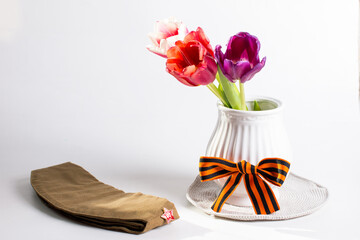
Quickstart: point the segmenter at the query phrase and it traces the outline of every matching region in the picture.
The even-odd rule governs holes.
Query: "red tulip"
[[[184,39],[184,42],[188,42],[194,40],[198,41],[205,47],[209,54],[213,56],[214,58],[214,52],[209,40],[205,34],[201,27],[198,27],[196,31],[192,31],[187,34]]]
[[[187,39],[186,41],[177,41],[174,46],[167,51],[167,55],[166,70],[178,80],[182,83],[188,86],[208,85],[214,81],[217,71],[217,65],[215,61],[213,56],[208,51],[206,47],[202,45],[200,41],[192,40]]]

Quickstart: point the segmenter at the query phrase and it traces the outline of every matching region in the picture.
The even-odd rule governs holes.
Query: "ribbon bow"
[[[199,165],[200,177],[202,182],[209,181],[225,177],[230,175],[220,192],[217,198],[211,208],[216,212],[220,212],[222,207],[226,201],[231,195],[239,184],[244,176],[246,189],[251,201],[256,214],[270,214],[280,209],[279,205],[272,190],[264,179],[273,184],[280,187],[283,183],[290,168],[290,164],[288,161],[278,158],[267,158],[263,159],[255,166],[242,159],[242,162],[235,163],[226,159],[214,157],[201,157]]]

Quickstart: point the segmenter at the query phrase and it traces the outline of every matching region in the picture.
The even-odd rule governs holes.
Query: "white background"
[[[264,236],[275,239],[360,239],[356,214],[360,214],[358,203],[360,195],[358,180],[360,129],[358,107],[358,0],[295,0],[153,1],[85,0],[39,1],[0,0],[0,239],[168,239],[258,239]],[[294,153],[293,172],[327,186],[331,195],[328,203],[317,212],[307,217],[282,222],[235,222],[209,217],[190,205],[185,198],[185,192],[197,174],[198,157],[203,155],[217,119],[216,99],[206,87],[189,88],[183,85],[165,71],[165,60],[147,51],[144,47],[151,42],[146,35],[153,30],[154,21],[174,16],[186,23],[190,30],[202,27],[214,46],[220,44],[225,45],[230,36],[240,31],[246,31],[258,37],[262,45],[260,57],[267,56],[265,68],[245,85],[247,94],[269,96],[281,99],[285,104],[285,123]],[[140,192],[165,197],[174,202],[181,216],[178,221],[140,236],[103,230],[78,224],[54,213],[41,203],[30,186],[29,177],[32,170],[57,164],[68,161],[82,166],[102,181],[129,192]]]

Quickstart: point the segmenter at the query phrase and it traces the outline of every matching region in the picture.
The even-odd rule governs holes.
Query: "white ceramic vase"
[[[220,103],[218,103],[218,120],[214,131],[209,141],[206,152],[206,156],[221,157],[236,162],[243,160],[255,165],[263,158],[275,157],[284,159],[292,162],[292,157],[291,150],[283,122],[283,107],[281,101],[271,98],[270,97],[250,97],[246,103],[249,111],[236,110],[225,107]],[[251,202],[248,196],[244,184],[243,180],[227,201],[228,204],[239,206],[252,206]],[[253,100],[257,100],[262,111],[253,111]],[[278,187],[269,184],[274,192],[275,196],[278,197]],[[215,181],[220,185],[223,186],[227,177]]]

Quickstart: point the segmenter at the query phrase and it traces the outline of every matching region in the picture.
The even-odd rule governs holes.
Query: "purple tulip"
[[[245,32],[241,32],[231,37],[227,45],[227,48],[225,54],[222,53],[220,44],[215,47],[215,57],[218,63],[221,70],[228,80],[234,83],[238,80],[240,80],[242,84],[249,80],[264,67],[266,60],[266,56],[259,62],[259,57],[260,43],[257,37],[253,36]]]

